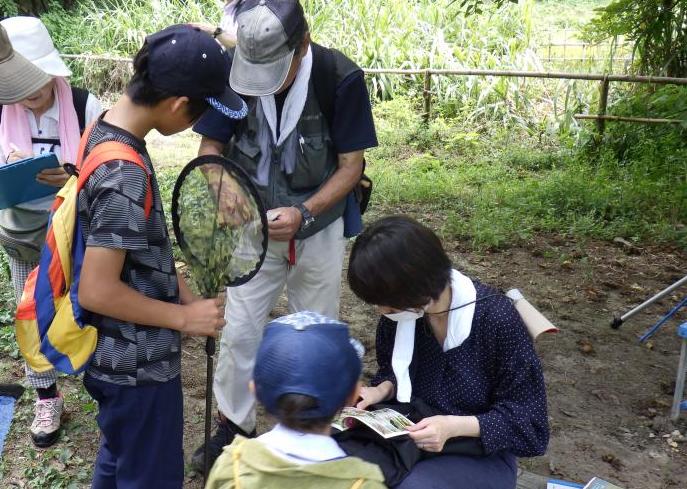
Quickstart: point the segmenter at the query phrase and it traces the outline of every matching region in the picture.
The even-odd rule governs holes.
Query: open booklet
[[[337,417],[333,421],[332,426],[340,431],[344,431],[354,426],[358,422],[362,423],[386,439],[403,435],[408,434],[407,427],[414,424],[408,418],[394,410],[386,408],[374,411],[368,411],[359,409],[352,407],[345,407]]]

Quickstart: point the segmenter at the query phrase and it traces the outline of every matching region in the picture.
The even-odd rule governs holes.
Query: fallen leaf
[[[620,471],[622,469],[623,465],[623,464],[615,455],[611,454],[607,454],[602,456],[602,460],[610,465],[616,470]]]
[[[594,349],[592,344],[590,340],[586,339],[582,339],[577,342],[580,352],[586,355],[592,354],[594,353]]]

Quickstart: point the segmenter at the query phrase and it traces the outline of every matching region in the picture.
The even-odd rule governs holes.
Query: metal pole
[[[615,317],[611,324],[614,329],[618,329],[622,323],[626,321],[650,305],[666,296],[683,285],[687,284],[687,275],[681,279],[644,302],[627,313],[620,317]]]
[[[604,79],[601,83],[600,90],[599,110],[598,115],[601,116],[597,121],[597,127],[599,136],[603,135],[605,128],[605,120],[604,116],[606,115],[608,98],[609,92],[609,82],[606,76]]]
[[[431,112],[431,78],[432,74],[430,69],[426,69],[424,72],[424,89],[423,93],[424,105],[424,109],[423,120],[425,124],[429,123]]]
[[[687,339],[682,338],[681,345],[681,350],[675,387],[673,403],[671,411],[671,421],[676,422],[680,415],[681,407],[683,400],[685,381],[687,370]]]

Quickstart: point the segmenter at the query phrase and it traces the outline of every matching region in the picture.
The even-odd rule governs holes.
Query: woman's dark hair
[[[409,217],[403,216],[391,216],[380,219],[365,229],[355,242],[351,252],[348,271],[348,282],[353,292],[366,303],[392,307],[398,309],[419,308],[438,298],[449,283],[452,265],[439,239],[433,231]]]
[[[309,433],[320,432],[330,425],[333,420],[334,416],[329,417],[311,418],[303,418],[302,413],[310,409],[317,407],[317,400],[310,396],[298,394],[285,394],[280,397],[277,402],[277,407],[278,411],[276,416],[281,424],[292,430]]]
[[[289,14],[283,22],[285,31],[288,37],[287,42],[289,49],[299,49],[303,42],[307,33],[309,32],[309,28],[305,14],[300,1],[296,0],[287,0],[295,5],[295,9],[284,8]],[[255,6],[256,2],[254,1],[239,0],[234,6],[233,11],[234,18],[237,18],[240,13],[244,10]],[[287,1],[282,0],[283,3],[287,3]],[[298,50],[296,54],[300,54]]]
[[[148,68],[149,50],[148,45],[146,42],[136,55],[133,62],[134,73],[126,88],[126,93],[135,104],[150,107],[157,105],[160,102],[175,95],[168,93],[153,86],[150,79]],[[194,121],[200,117],[209,107],[208,102],[202,98],[193,98],[189,97],[189,101],[187,105],[187,113],[190,119]]]

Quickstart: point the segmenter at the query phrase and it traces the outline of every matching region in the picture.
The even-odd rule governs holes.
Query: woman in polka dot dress
[[[410,436],[421,451],[441,453],[447,440],[457,437],[478,438],[484,453],[482,457],[444,454],[419,461],[397,488],[403,489],[512,489],[516,487],[517,457],[532,457],[545,453],[549,436],[545,388],[541,366],[526,328],[510,300],[495,289],[467,277],[454,269],[437,236],[429,229],[405,216],[383,218],[369,227],[357,238],[351,253],[348,278],[352,291],[367,303],[376,305],[382,316],[377,327],[376,348],[378,371],[369,386],[362,389],[359,408],[394,399],[404,403],[417,398],[440,414],[423,419],[410,428]]]

